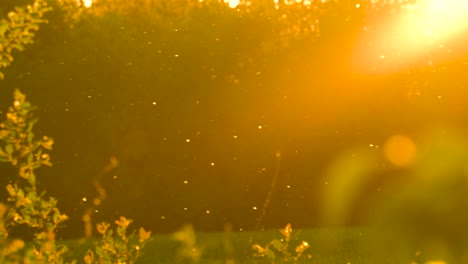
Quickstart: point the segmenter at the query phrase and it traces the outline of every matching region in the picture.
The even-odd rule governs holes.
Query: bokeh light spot
[[[416,146],[414,142],[408,137],[404,135],[394,135],[388,139],[385,143],[384,148],[384,153],[387,160],[397,166],[405,166],[410,164],[414,159],[416,155]]]

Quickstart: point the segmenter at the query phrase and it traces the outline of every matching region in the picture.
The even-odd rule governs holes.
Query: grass
[[[310,246],[305,253],[311,254],[311,258],[298,261],[298,263],[355,264],[383,263],[395,263],[395,262],[375,261],[372,252],[369,248],[369,242],[372,237],[369,230],[357,228],[349,229],[308,229],[299,231],[293,236],[293,240],[297,239],[298,243],[303,240],[308,242]],[[260,232],[234,232],[229,235],[222,232],[217,233],[213,232],[196,232],[197,245],[201,248],[202,254],[198,263],[207,264],[219,264],[226,263],[226,245],[232,248],[234,262],[247,264],[254,263],[270,263],[265,259],[253,257],[252,243],[250,241],[251,237],[254,236],[253,242],[262,245],[266,244],[272,240],[282,238],[278,230],[269,230]],[[144,264],[155,264],[194,263],[186,259],[180,258],[179,250],[182,245],[169,234],[156,234],[146,246],[142,255],[138,262]],[[74,241],[69,246],[72,252],[77,256],[82,256],[86,248],[92,247],[92,242]],[[82,259],[78,259],[78,263],[83,263]]]

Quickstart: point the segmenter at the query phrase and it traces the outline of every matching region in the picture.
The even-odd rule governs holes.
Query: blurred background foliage
[[[391,259],[398,255],[400,263],[406,263],[416,260],[423,263],[430,260],[442,260],[455,263],[464,263],[467,259],[468,231],[466,223],[468,219],[466,209],[468,185],[467,170],[468,149],[465,136],[446,127],[434,127],[419,135],[417,142],[418,149],[408,162],[391,173],[384,184],[377,184],[381,179],[382,171],[389,171],[376,166],[380,157],[365,149],[350,150],[356,155],[352,157],[344,155],[331,164],[328,175],[330,183],[325,197],[323,222],[329,225],[342,226],[349,222],[358,210],[361,224],[375,228],[369,245],[381,259]]]
[[[415,239],[426,234],[448,242],[464,239],[465,229],[449,230],[455,226],[464,226],[465,172],[466,92],[465,57],[441,64],[409,68],[396,73],[380,75],[355,73],[349,62],[363,28],[367,26],[369,12],[390,16],[403,4],[395,1],[358,1],[333,1],[314,1],[310,4],[260,0],[243,3],[234,9],[220,1],[137,1],[101,0],[86,9],[83,2],[51,0],[47,3],[54,9],[46,15],[49,24],[42,25],[33,45],[21,53],[13,53],[13,67],[5,69],[5,80],[0,82],[0,105],[8,105],[11,91],[19,86],[39,108],[39,134],[50,134],[56,141],[55,162],[50,174],[41,180],[52,195],[60,200],[65,213],[71,216],[69,236],[82,235],[80,216],[87,204],[82,198],[96,196],[92,181],[98,174],[110,194],[95,217],[106,219],[122,213],[154,231],[172,231],[189,221],[198,230],[222,230],[225,222],[232,222],[235,230],[254,228],[261,206],[270,188],[273,172],[278,166],[274,153],[281,151],[280,178],[264,223],[264,227],[282,227],[290,222],[299,227],[320,226],[324,216],[326,225],[362,224],[393,225],[411,230],[404,233]],[[0,11],[3,17],[16,5],[33,3],[29,1],[2,0]],[[121,165],[114,171],[101,170],[113,156]],[[461,136],[456,137],[441,132],[452,126]],[[390,139],[399,133],[406,137],[392,145]],[[436,125],[434,135],[425,137],[423,132]]]

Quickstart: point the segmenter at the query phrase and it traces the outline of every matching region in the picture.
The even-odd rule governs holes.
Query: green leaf
[[[276,257],[275,253],[273,251],[269,250],[266,252],[267,259],[268,258],[270,260],[274,261]]]
[[[32,201],[33,201],[33,202],[37,200],[38,198],[37,194],[33,192],[29,192],[27,198]]]
[[[29,214],[25,214],[24,216],[23,214],[23,220],[26,222],[30,222],[31,220],[31,216]]]
[[[24,46],[20,44],[19,44],[15,46],[18,51],[20,51],[20,52],[25,50]]]
[[[28,153],[27,158],[26,160],[28,164],[31,164],[33,161],[34,156],[33,153]]]
[[[37,185],[36,184],[36,178],[34,173],[31,173],[28,178],[28,182],[33,186]]]
[[[6,60],[2,59],[1,58],[1,54],[0,57],[0,68],[5,68],[11,63]]]
[[[1,147],[0,148],[0,157],[2,157],[7,158],[8,156],[8,154],[3,151]]]
[[[284,243],[281,241],[276,239],[272,241],[271,240],[271,245],[276,249],[279,251],[281,251],[284,247]]]
[[[31,132],[34,126],[38,121],[38,119],[36,118],[32,118],[34,119],[30,119],[27,124],[26,131],[31,133],[33,132]],[[23,106],[26,108],[27,107],[31,108],[30,104],[28,103],[30,102],[24,102]],[[34,136],[33,134],[32,137]],[[33,110],[32,108],[31,110]]]
[[[3,19],[0,23],[0,36],[4,36],[4,35],[8,29],[9,28],[9,24],[4,20]]]
[[[19,200],[20,198],[20,200],[24,198],[25,196],[24,195],[24,191],[22,189],[18,189],[17,192],[17,196]]]
[[[46,232],[39,232],[41,233],[36,233],[36,239],[39,240],[45,240],[49,237],[48,236]]]
[[[9,62],[12,62],[13,61],[13,57],[8,53],[6,53],[5,56]]]
[[[14,148],[12,144],[8,144],[5,146],[5,150],[8,155],[11,156],[14,150]]]
[[[10,184],[8,184],[6,188],[8,193],[9,193],[10,196],[15,197],[16,197],[16,191],[14,187]]]
[[[102,248],[103,247],[98,247],[100,246],[96,247],[96,255],[101,256],[105,253],[104,252]]]
[[[34,133],[31,132],[27,134],[27,139],[26,139],[29,144],[32,144],[34,137]]]

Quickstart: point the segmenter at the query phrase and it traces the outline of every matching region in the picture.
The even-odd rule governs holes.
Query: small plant
[[[200,258],[202,254],[202,249],[198,245],[196,241],[195,232],[193,226],[188,224],[183,226],[179,231],[175,232],[172,236],[174,240],[179,241],[180,245],[177,256],[179,261],[187,261],[190,263],[198,263]]]
[[[138,236],[134,232],[127,236],[127,230],[132,221],[121,216],[119,220],[115,221],[116,226],[116,233],[110,227],[110,223],[102,222],[97,225],[97,231],[102,235],[102,239],[96,247],[95,251],[88,250],[84,258],[86,264],[98,263],[101,264],[134,264],[140,255],[142,250],[148,241],[152,233],[141,228],[139,229]]]
[[[305,241],[303,241],[299,244],[293,248],[291,241],[291,237],[292,229],[290,224],[287,224],[285,228],[280,230],[280,231],[284,238],[280,239],[275,239],[270,242],[265,246],[263,247],[257,244],[253,244],[254,256],[257,257],[266,258],[272,263],[283,263],[287,264],[298,263],[298,260],[305,257],[310,259],[310,255],[304,253],[307,248],[309,248],[309,244]]]
[[[51,197],[46,197],[44,191],[39,193],[37,189],[35,170],[43,166],[51,166],[50,157],[47,151],[52,149],[53,140],[45,136],[37,140],[32,130],[38,119],[33,118],[32,113],[35,108],[27,101],[25,95],[15,89],[13,106],[9,108],[4,122],[0,123],[0,161],[9,163],[17,170],[17,177],[13,178],[6,187],[8,195],[8,203],[0,205],[0,219],[1,259],[8,263],[16,263],[26,261],[37,263],[64,263],[63,256],[68,249],[64,246],[57,246],[55,242],[55,233],[57,229],[68,217],[60,212],[57,206],[57,201]],[[8,233],[10,229],[18,225],[29,226],[34,234],[33,248],[19,252],[24,246],[24,242],[20,240],[8,241]]]
[[[44,166],[51,166],[50,157],[47,151],[52,150],[53,140],[46,136],[36,139],[33,130],[37,120],[32,113],[35,108],[26,99],[25,95],[18,90],[14,91],[14,102],[7,112],[5,121],[0,124],[0,162],[10,163],[17,170],[17,177],[12,178],[6,188],[8,196],[8,203],[4,204],[0,203],[0,263],[33,263],[64,264],[64,254],[69,250],[63,245],[56,245],[55,233],[57,229],[68,217],[60,212],[57,206],[57,200],[51,197],[46,197],[45,191],[39,192],[37,188],[35,170]],[[107,223],[98,224],[98,232],[104,237],[96,249],[97,260],[94,260],[94,251],[88,251],[85,259],[86,263],[134,263],[152,233],[140,228],[138,237],[133,233],[127,236],[127,229],[132,221],[122,217],[116,222],[117,227],[115,236]],[[32,230],[34,237],[32,247],[25,247],[25,242],[18,239],[10,240],[8,236],[10,229],[20,225],[27,226]]]

